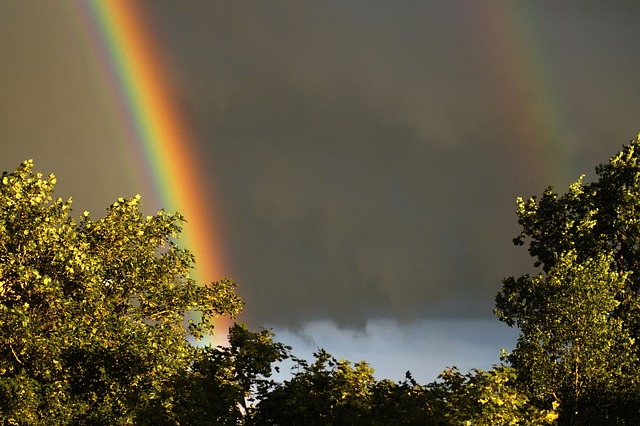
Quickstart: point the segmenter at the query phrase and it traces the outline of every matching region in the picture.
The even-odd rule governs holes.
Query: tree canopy
[[[16,171],[2,174],[0,185],[0,421],[16,425],[62,424],[237,425],[567,425],[636,424],[640,408],[640,136],[596,170],[597,179],[587,184],[582,176],[561,195],[547,187],[540,198],[517,199],[517,217],[522,230],[513,243],[528,246],[537,273],[505,278],[494,311],[502,322],[521,329],[514,351],[503,354],[503,364],[486,371],[476,369],[464,374],[452,366],[431,383],[419,385],[408,371],[403,381],[375,380],[373,369],[364,361],[353,363],[318,349],[312,362],[292,356],[292,348],[274,341],[271,330],[250,331],[242,323],[231,326],[227,346],[192,345],[193,341],[215,332],[212,317],[237,314],[243,306],[231,279],[202,284],[191,278],[195,260],[190,252],[177,244],[184,218],[179,214],[161,211],[151,217],[141,214],[139,197],[116,200],[100,220],[86,212],[74,219],[71,215],[71,200],[53,199],[55,177],[34,173],[32,161],[25,161]],[[285,358],[293,362],[290,377],[279,382],[271,374]]]
[[[627,145],[607,163],[596,168],[597,180],[585,184],[582,177],[570,185],[568,193],[559,195],[548,188],[539,200],[535,197],[517,201],[517,213],[522,230],[514,242],[517,246],[529,242],[529,252],[541,270],[540,274],[506,278],[496,301],[496,313],[503,322],[520,327],[521,334],[516,347],[506,359],[516,368],[521,383],[538,403],[559,402],[562,424],[599,424],[636,421],[640,404],[639,362],[640,312],[640,137]]]
[[[172,400],[160,397],[166,388],[190,366],[195,350],[186,337],[198,338],[213,332],[211,318],[216,315],[236,314],[242,306],[231,280],[224,280],[208,285],[200,286],[189,276],[194,261],[190,251],[179,248],[173,240],[179,236],[183,217],[161,211],[155,216],[142,216],[139,197],[116,200],[103,219],[93,220],[86,211],[77,221],[70,216],[71,202],[51,198],[56,178],[32,172],[32,161],[26,161],[13,173],[3,173],[0,185],[0,419],[10,424],[39,424],[54,419],[61,424],[99,424],[140,423],[149,415],[172,418]],[[185,314],[197,311],[200,319],[184,326]]]

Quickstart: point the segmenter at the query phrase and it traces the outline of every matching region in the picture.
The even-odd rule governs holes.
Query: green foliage
[[[499,366],[490,371],[475,370],[463,376],[456,368],[446,370],[439,376],[440,380],[432,385],[432,391],[440,398],[441,406],[440,410],[443,414],[444,420],[441,424],[458,425],[480,425],[484,426],[503,425],[542,425],[553,424],[558,417],[555,411],[556,405],[552,403],[550,408],[545,410],[536,407],[529,403],[529,398],[515,386],[516,373],[512,367]]]
[[[629,144],[607,164],[597,167],[598,181],[585,184],[582,178],[570,185],[567,194],[559,195],[548,188],[539,199],[517,200],[517,213],[522,230],[514,244],[527,244],[540,273],[506,278],[496,300],[496,313],[507,325],[520,327],[521,333],[513,352],[503,357],[510,365],[462,374],[455,368],[444,371],[434,383],[419,385],[408,372],[404,382],[376,381],[371,367],[363,361],[353,364],[319,349],[312,364],[296,357],[291,379],[278,383],[270,379],[274,364],[290,357],[290,348],[274,341],[271,331],[252,332],[239,323],[230,328],[228,347],[195,347],[188,342],[213,332],[212,317],[240,312],[241,304],[229,279],[200,287],[190,276],[194,256],[175,245],[184,219],[178,214],[141,215],[139,197],[116,200],[103,219],[93,220],[86,211],[77,221],[70,217],[71,201],[52,200],[55,177],[43,178],[28,160],[12,173],[3,173],[0,184],[0,421],[6,424],[291,425],[466,425],[635,424],[640,404],[640,233],[640,139]]]
[[[187,335],[197,338],[212,331],[211,318],[216,315],[237,313],[241,306],[232,281],[226,280],[200,287],[189,276],[194,260],[190,253],[177,247],[173,240],[179,235],[182,217],[162,212],[144,218],[139,209],[139,197],[117,200],[101,220],[93,220],[86,212],[77,222],[70,217],[71,202],[51,199],[56,177],[45,178],[32,172],[32,162],[26,161],[14,173],[3,173],[0,185],[0,419],[7,424],[122,424],[141,423],[149,413],[170,423],[174,417],[172,398],[163,398],[163,390],[190,367],[196,351],[187,341]],[[194,311],[200,313],[200,320],[184,328],[185,314]]]
[[[315,362],[310,365],[304,360],[297,359],[297,370],[292,379],[276,386],[273,390],[261,396],[261,400],[257,407],[256,424],[302,425],[363,424],[363,418],[368,415],[371,390],[374,383],[373,370],[364,361],[353,365],[348,361],[336,359],[322,349],[314,354]]]
[[[286,359],[290,348],[272,340],[273,335],[270,331],[250,332],[244,325],[234,324],[229,330],[229,347],[205,347],[198,350],[193,364],[189,370],[175,382],[175,386],[166,390],[167,394],[175,399],[175,407],[182,424],[195,425],[223,425],[250,424],[253,414],[256,394],[266,392],[267,388],[273,384],[271,380],[272,364]]]
[[[219,425],[250,424],[254,415],[254,404],[257,393],[264,394],[273,383],[270,379],[272,372],[272,364],[288,358],[289,347],[271,340],[273,335],[270,331],[250,332],[244,325],[236,324],[229,329],[229,347],[205,347],[200,351],[192,367],[175,388],[168,392],[178,398],[177,409],[184,424],[195,425],[203,425],[214,424]]]
[[[629,378],[626,366],[637,364],[634,342],[620,319],[612,315],[620,302],[615,298],[624,288],[628,275],[610,271],[612,255],[602,255],[579,264],[574,250],[562,254],[546,276],[525,277],[505,280],[504,290],[498,297],[499,315],[509,321],[515,321],[520,328],[522,333],[514,350],[507,359],[521,372],[521,376],[534,396],[539,400],[558,399],[566,415],[576,412],[584,394],[614,394],[619,384]]]
[[[553,403],[545,411],[529,403],[529,399],[516,385],[516,373],[512,367],[498,367],[488,372],[476,370],[464,376],[455,368],[444,371],[438,381],[425,385],[419,385],[408,372],[406,380],[396,383],[386,380],[376,381],[373,377],[373,371],[364,361],[352,365],[349,361],[337,360],[321,349],[315,356],[315,362],[310,365],[299,359],[293,379],[277,385],[274,389],[262,394],[256,409],[255,424],[262,425],[476,425],[543,425],[554,424],[557,414]]]
[[[640,400],[637,396],[640,390],[639,373],[640,302],[638,298],[640,285],[640,138],[626,146],[606,164],[595,168],[599,179],[586,185],[581,179],[571,184],[567,193],[559,196],[548,187],[539,201],[533,197],[526,201],[518,199],[517,213],[522,230],[513,243],[521,245],[528,241],[530,254],[536,259],[535,266],[542,266],[542,272],[535,276],[524,275],[505,279],[503,288],[496,298],[496,313],[502,321],[522,329],[516,348],[506,359],[517,369],[520,382],[538,403],[560,402],[561,424],[597,424],[635,421]]]
[[[421,385],[414,380],[408,371],[405,380],[397,383],[384,379],[375,383],[372,389],[370,419],[371,417],[371,425],[443,425],[448,424],[446,417],[446,405],[443,392],[434,391],[434,384]]]

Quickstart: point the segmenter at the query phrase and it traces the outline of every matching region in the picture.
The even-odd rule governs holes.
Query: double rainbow
[[[154,42],[151,27],[146,21],[139,2],[131,0],[75,0],[82,15],[105,76],[118,103],[121,121],[127,129],[135,152],[139,152],[150,177],[150,185],[163,208],[182,212],[188,221],[184,234],[187,246],[194,252],[197,262],[195,276],[199,282],[216,280],[227,271],[212,190],[210,183],[205,186],[197,151],[187,120],[171,97],[172,82],[158,47]],[[544,173],[565,182],[562,156],[557,147],[568,133],[563,118],[561,100],[557,95],[541,48],[536,41],[531,3],[527,1],[515,5],[508,1],[488,0],[470,6],[478,27],[478,49],[484,53],[484,63],[490,74],[497,76],[495,86],[499,101],[493,107],[501,116],[508,117],[515,111],[522,111],[521,118],[501,123],[504,127],[502,135],[508,142],[523,167],[545,167]],[[229,320],[220,319],[218,331],[225,331]],[[527,166],[534,157],[546,159],[541,164]]]

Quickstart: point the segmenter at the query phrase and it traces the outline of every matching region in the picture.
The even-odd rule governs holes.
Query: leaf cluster
[[[553,424],[557,416],[554,404],[545,410],[529,404],[529,399],[516,385],[516,374],[514,368],[502,366],[488,372],[477,370],[464,376],[455,368],[444,371],[437,381],[424,385],[418,384],[407,371],[406,380],[396,383],[385,379],[378,381],[374,379],[372,368],[363,361],[354,364],[344,360],[338,360],[322,349],[314,354],[315,362],[310,364],[298,358],[293,377],[261,395],[253,420],[260,425],[484,425],[540,425]]]
[[[637,415],[640,365],[640,348],[637,343],[640,336],[640,305],[638,297],[640,286],[640,138],[627,145],[607,163],[596,168],[598,180],[585,184],[582,177],[571,184],[566,194],[558,195],[549,187],[539,200],[535,197],[517,200],[517,213],[522,230],[514,242],[518,246],[528,242],[529,253],[535,260],[534,266],[542,269],[539,274],[505,278],[501,292],[496,297],[496,313],[503,322],[522,330],[516,348],[505,358],[516,368],[521,385],[537,403],[558,402],[563,424],[596,424],[632,421]]]
[[[87,212],[76,221],[70,216],[71,200],[52,199],[55,176],[46,177],[32,171],[33,163],[27,160],[15,172],[2,174],[0,186],[0,420],[10,423],[38,424],[53,419],[62,424],[135,423],[145,411],[156,410],[161,417],[172,418],[172,401],[160,398],[165,387],[190,367],[196,350],[187,342],[187,337],[199,338],[213,331],[211,318],[216,315],[237,313],[242,305],[230,279],[200,287],[189,275],[194,262],[191,253],[176,246],[175,241],[181,230],[182,216],[161,212],[154,216],[143,217],[139,208],[140,198],[120,199],[110,207],[104,219],[92,220]],[[184,327],[185,315],[196,311],[201,319]]]

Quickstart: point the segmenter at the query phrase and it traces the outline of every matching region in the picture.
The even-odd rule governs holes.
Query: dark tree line
[[[227,425],[529,425],[550,424],[573,425],[636,424],[640,413],[640,297],[640,140],[635,140],[597,169],[597,179],[588,184],[579,179],[560,195],[549,188],[540,196],[517,200],[517,217],[522,229],[514,244],[527,245],[539,273],[506,278],[495,302],[498,319],[521,330],[514,351],[503,355],[504,364],[487,371],[446,369],[433,383],[418,384],[408,371],[405,381],[376,380],[367,362],[350,363],[319,350],[311,361],[293,357],[291,348],[275,341],[269,330],[251,331],[239,323],[230,328],[228,347],[194,346],[188,342],[213,332],[211,317],[237,314],[242,306],[230,279],[200,286],[190,276],[194,260],[190,252],[176,245],[183,219],[179,214],[141,215],[139,197],[116,200],[103,219],[93,220],[87,212],[77,219],[71,217],[71,202],[52,198],[55,179],[34,172],[31,161],[24,162],[14,173],[3,173],[0,185],[0,421],[9,425],[70,424]],[[278,383],[271,374],[285,358],[294,361],[289,378]]]

